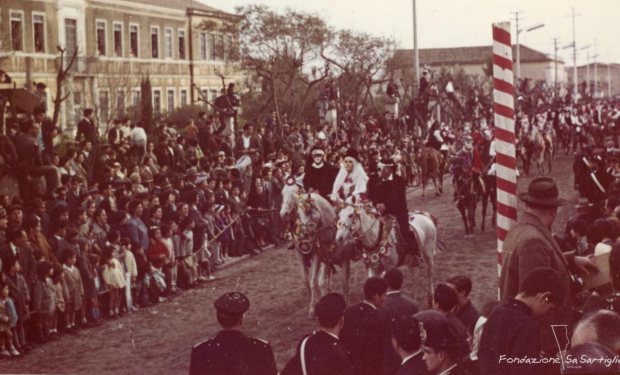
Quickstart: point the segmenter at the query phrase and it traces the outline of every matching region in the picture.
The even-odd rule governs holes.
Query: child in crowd
[[[17,321],[17,316],[13,302],[9,295],[9,288],[7,284],[0,282],[0,356],[5,357],[16,356],[20,356],[21,354],[15,347],[13,343],[13,336]]]
[[[119,256],[122,262],[125,266],[125,279],[126,283],[125,290],[125,304],[128,312],[138,311],[137,310],[133,303],[132,288],[135,288],[137,275],[137,271],[136,260],[132,252],[130,251],[131,243],[129,237],[123,237],[120,241]]]
[[[17,320],[15,328],[13,330],[13,339],[16,349],[21,352],[25,351],[26,343],[26,339],[24,325],[29,319],[29,315],[30,293],[28,285],[24,277],[21,273],[21,268],[17,257],[10,256],[4,258],[3,270],[9,290],[9,297],[13,300],[17,315]]]
[[[68,329],[74,329],[76,326],[76,317],[79,322],[81,322],[81,313],[83,306],[84,290],[81,277],[79,270],[75,267],[77,256],[75,251],[71,249],[66,249],[61,256],[63,262],[64,272],[64,278],[67,286],[68,296],[66,303],[66,325]]]
[[[51,332],[54,336],[58,334],[58,327],[65,327],[66,331],[71,329],[68,323],[67,316],[67,310],[74,308],[71,306],[66,306],[69,299],[67,286],[64,277],[64,269],[60,264],[55,264],[53,267],[52,279],[56,297],[56,310],[51,319]]]
[[[52,279],[53,269],[53,264],[45,259],[38,264],[37,271],[38,276],[33,289],[33,298],[32,305],[33,311],[36,315],[36,326],[37,336],[40,342],[45,342],[52,338],[49,334],[53,316],[56,310],[56,293]]]
[[[166,300],[161,295],[166,289],[165,277],[163,267],[170,255],[166,246],[162,240],[162,236],[161,229],[157,227],[151,227],[149,231],[150,240],[149,245],[148,258],[151,264],[150,275],[149,282],[152,300],[156,302],[161,302]]]
[[[193,232],[195,225],[194,218],[188,217],[180,224],[180,230],[178,234],[179,242],[179,253],[176,255],[180,266],[185,274],[188,287],[196,286],[197,282],[197,275],[198,269],[196,261],[196,257],[193,253],[194,243],[193,236]]]
[[[137,275],[135,292],[136,300],[141,306],[148,306],[149,302],[148,289],[148,282],[147,278],[149,271],[149,266],[148,261],[141,245],[137,243],[131,245],[131,250],[134,256],[136,264]]]
[[[108,310],[108,316],[111,318],[117,318],[120,313],[120,293],[125,287],[126,283],[123,268],[120,262],[114,257],[114,247],[110,246],[105,247],[101,258],[103,267],[102,277],[109,291]]]
[[[84,290],[84,306],[82,315],[89,320],[91,325],[96,325],[99,323],[100,315],[99,303],[98,299],[99,279],[98,266],[100,259],[100,252],[98,246],[94,244],[94,241],[87,240],[83,243],[82,260],[78,264]]]
[[[172,294],[176,293],[177,267],[175,257],[176,252],[174,246],[174,242],[172,236],[173,230],[176,229],[173,221],[163,222],[161,226],[161,232],[162,236],[161,241],[166,247],[168,256],[165,260],[163,268],[167,287],[166,294]]]

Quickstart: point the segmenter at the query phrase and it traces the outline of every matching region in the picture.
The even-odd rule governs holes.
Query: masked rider
[[[325,198],[329,198],[338,169],[325,161],[325,152],[323,148],[319,146],[314,146],[311,151],[311,163],[307,163],[308,167],[305,169],[305,173],[303,181],[305,188],[310,192],[317,192]]]

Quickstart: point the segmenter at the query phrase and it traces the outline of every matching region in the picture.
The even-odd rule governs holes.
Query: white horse
[[[339,220],[337,226],[336,243],[340,245],[359,241],[363,249],[363,260],[367,267],[368,277],[381,276],[388,270],[397,267],[399,263],[399,256],[405,256],[398,252],[398,238],[396,226],[396,220],[392,220],[392,225],[388,228],[384,228],[384,222],[378,218],[378,214],[373,207],[358,205],[346,205],[339,213]],[[432,296],[434,257],[436,253],[438,240],[436,224],[429,214],[415,212],[409,214],[409,225],[415,233],[422,258],[426,265],[428,285],[428,297]],[[409,265],[415,281],[415,269]]]
[[[295,212],[298,216],[298,236],[296,242],[296,247],[301,261],[304,280],[311,297],[308,315],[313,316],[315,304],[321,296],[327,294],[331,287],[331,278],[334,262],[330,262],[333,252],[336,225],[338,217],[334,208],[327,200],[317,193],[305,194],[300,183],[290,179],[282,189],[283,202],[280,214],[283,219]],[[348,260],[343,262],[344,276],[343,290],[345,295],[348,295],[348,285],[350,273],[350,265]]]

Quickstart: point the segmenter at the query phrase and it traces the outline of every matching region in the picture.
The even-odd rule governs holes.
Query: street
[[[134,374],[139,373],[162,374],[185,374],[188,370],[191,346],[218,332],[218,327],[212,302],[224,292],[236,290],[247,294],[251,301],[251,307],[245,318],[244,327],[247,333],[269,341],[273,347],[280,370],[292,355],[301,336],[315,327],[315,322],[307,318],[308,294],[303,285],[297,257],[294,251],[281,248],[269,250],[258,256],[246,259],[216,274],[218,280],[204,284],[200,288],[185,292],[167,301],[113,321],[106,321],[102,327],[81,331],[75,336],[65,336],[52,343],[39,347],[21,359],[0,362],[0,373],[95,373]],[[473,281],[472,301],[479,310],[488,301],[496,298],[497,258],[495,252],[496,238],[493,226],[481,233],[479,229],[479,209],[477,221],[478,227],[474,237],[466,238],[460,216],[452,200],[452,190],[447,180],[444,193],[441,197],[428,196],[422,199],[420,189],[411,189],[409,193],[410,209],[427,210],[439,219],[439,236],[448,249],[435,257],[435,281],[439,282],[457,274],[469,275]],[[577,198],[572,186],[571,158],[561,156],[556,159],[552,175],[557,179],[561,194],[572,203],[560,209],[554,230],[561,231]],[[350,304],[361,300],[365,271],[360,261],[352,266]],[[409,296],[424,278],[415,283],[409,271],[404,269],[406,279],[403,291]],[[341,291],[341,272],[333,277],[333,286],[336,291]],[[527,188],[528,178],[520,178],[519,191]],[[422,291],[418,290],[420,295],[418,302],[421,307],[426,307]],[[491,218],[488,212],[487,225]]]

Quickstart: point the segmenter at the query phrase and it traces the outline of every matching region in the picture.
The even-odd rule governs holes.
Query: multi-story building
[[[204,98],[211,100],[220,93],[222,86],[221,74],[230,82],[240,83],[242,75],[237,62],[238,46],[235,28],[238,17],[210,7],[197,0],[3,0],[0,4],[0,68],[11,76],[18,88],[41,82],[47,85],[47,101],[50,115],[53,107],[52,98],[56,94],[57,82],[56,77],[60,67],[59,48],[65,49],[63,63],[65,68],[75,51],[76,57],[66,80],[62,84],[63,96],[67,96],[61,107],[61,125],[69,129],[74,127],[84,108],[91,107],[97,111],[100,126],[105,127],[113,118],[125,115],[134,108],[139,108],[141,99],[140,81],[148,76],[152,89],[153,110],[156,114],[164,114]]]

